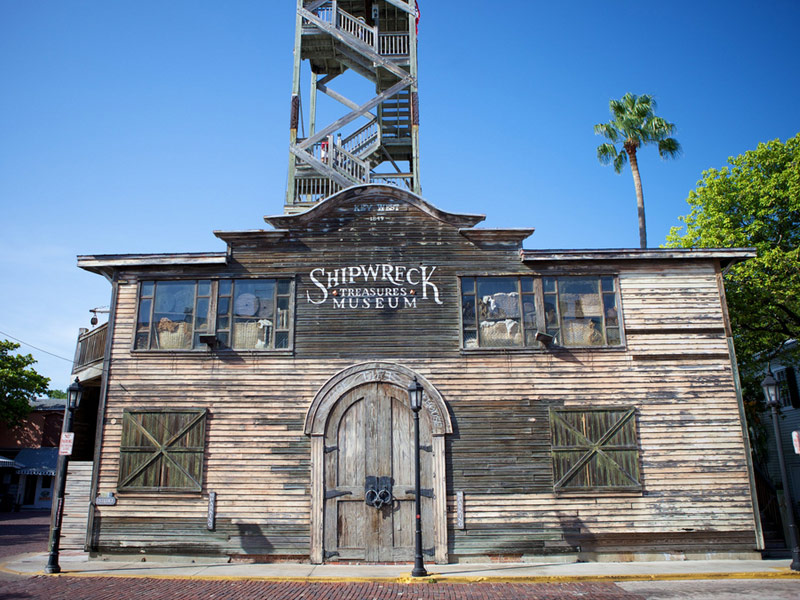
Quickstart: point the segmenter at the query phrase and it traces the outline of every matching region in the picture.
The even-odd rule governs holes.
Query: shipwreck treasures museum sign
[[[424,266],[412,267],[387,263],[358,265],[336,268],[318,267],[310,271],[309,278],[316,289],[314,293],[306,291],[306,299],[309,304],[320,305],[330,301],[337,309],[413,309],[418,307],[418,302],[431,301],[439,305],[443,304],[439,294],[439,289],[434,279],[437,266]]]

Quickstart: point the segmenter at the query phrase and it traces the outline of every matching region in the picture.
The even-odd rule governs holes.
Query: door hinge
[[[432,445],[427,445],[423,446],[420,446],[420,450],[423,451],[431,453],[433,452],[433,448]]]
[[[324,559],[327,559],[339,556],[339,553],[335,551],[325,551],[324,554]]]
[[[435,554],[435,548],[431,547],[433,548],[425,549],[423,549],[422,552],[425,555],[430,556],[434,556]]]
[[[338,450],[338,446],[325,446],[324,448],[324,452],[325,454],[336,451]]]
[[[424,497],[431,498],[433,499],[434,497],[433,489],[429,488],[422,488],[420,491],[420,496]],[[415,494],[415,489],[410,489],[412,490],[406,490],[406,494]]]
[[[329,490],[325,492],[325,500],[330,499],[346,495],[351,495],[352,493],[351,491]]]

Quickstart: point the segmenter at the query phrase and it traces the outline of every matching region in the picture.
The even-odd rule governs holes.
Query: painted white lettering
[[[374,281],[377,281],[378,277],[379,267],[378,265],[370,265],[366,266],[362,265],[361,268],[364,274],[365,280],[369,280],[370,278]]]
[[[426,270],[429,268],[424,266],[421,268],[423,289],[423,294],[422,298],[427,300],[427,289],[429,286],[432,288],[434,296],[434,301],[440,305],[444,303],[439,299],[439,294],[438,287],[434,284],[430,282],[430,278],[431,278],[436,269],[436,265],[431,267],[430,273]]]
[[[312,270],[310,274],[310,278],[313,284],[321,290],[322,294],[322,298],[316,301],[311,299],[310,293],[307,290],[307,296],[308,302],[316,305],[324,303],[328,296],[328,292],[324,285],[316,278],[315,273],[319,273],[322,277],[326,271],[321,268],[317,268]]]
[[[420,269],[416,268],[410,268],[407,272],[406,277],[406,281],[411,285],[417,285],[421,282],[418,279],[416,282],[412,280],[412,272],[416,272],[418,274],[420,273]]]
[[[334,308],[345,308],[344,304],[345,302],[344,298],[340,299],[334,298],[333,299]]]
[[[394,298],[390,297],[389,299],[388,297],[388,305],[390,309],[394,309],[398,308],[399,304],[399,298],[395,297]]]
[[[415,298],[404,297],[405,308],[417,308],[416,303],[416,298],[414,297]]]
[[[377,309],[381,308],[379,309],[385,308],[384,303],[384,298],[380,297],[376,297],[375,300],[375,308]]]
[[[356,279],[361,273],[362,271],[360,266],[351,266],[348,268],[349,274],[349,284],[354,284]]]

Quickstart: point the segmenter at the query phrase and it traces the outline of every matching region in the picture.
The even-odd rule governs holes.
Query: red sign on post
[[[800,455],[800,431],[793,431],[792,434],[792,439],[795,453],[799,455]]]
[[[70,456],[73,450],[74,436],[75,436],[74,432],[65,432],[61,434],[59,450],[59,455],[66,456]]]

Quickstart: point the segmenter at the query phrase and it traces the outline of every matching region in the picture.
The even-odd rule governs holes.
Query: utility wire
[[[38,347],[31,344],[4,332],[0,330],[0,334],[6,337],[16,341],[22,344],[44,353],[68,362],[73,363],[73,359],[68,359],[59,355],[53,353]]]

